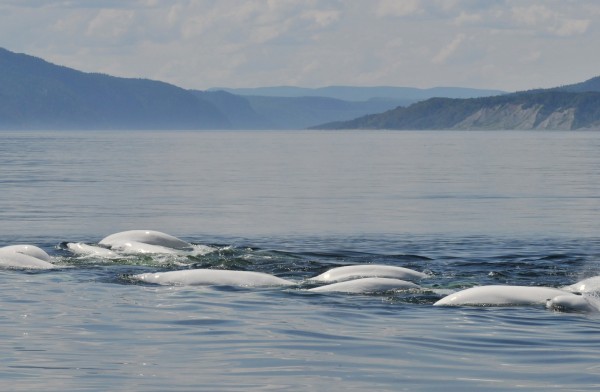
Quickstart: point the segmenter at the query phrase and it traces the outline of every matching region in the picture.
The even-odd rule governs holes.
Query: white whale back
[[[598,304],[594,300],[583,295],[576,295],[568,294],[566,295],[559,295],[547,301],[546,306],[549,309],[564,312],[582,312],[586,313],[599,311]]]
[[[296,283],[264,273],[249,271],[216,270],[210,269],[193,269],[191,270],[184,270],[164,272],[139,274],[132,276],[133,279],[145,282],[166,285],[220,285],[246,287],[290,286]]]
[[[51,258],[47,253],[38,247],[31,245],[13,245],[0,248],[0,267],[6,268],[25,269],[51,269],[56,267],[50,262]]]
[[[413,281],[417,281],[427,277],[427,274],[403,267],[385,265],[367,264],[356,265],[333,268],[317,276],[310,279],[310,280],[320,282],[339,282],[353,279],[370,277],[391,278]]]
[[[102,239],[99,243],[101,245],[111,247],[121,245],[125,243],[140,243],[158,246],[180,250],[189,250],[192,246],[191,244],[171,235],[157,231],[147,230],[131,230],[112,234]]]
[[[94,256],[106,258],[115,258],[119,255],[111,250],[106,248],[87,244],[80,242],[74,243],[67,243],[66,246],[71,252],[77,255],[84,256]]]
[[[118,252],[122,254],[176,254],[178,253],[177,249],[172,248],[159,245],[150,244],[134,241],[125,241],[123,242],[115,242],[111,247],[111,249]]]
[[[421,288],[417,284],[403,280],[391,278],[360,278],[353,280],[334,283],[310,289],[308,291],[321,293],[334,292],[361,294],[382,292],[386,291],[395,290],[417,289]]]
[[[10,251],[23,254],[28,255],[35,258],[50,262],[51,258],[45,251],[38,247],[33,245],[25,244],[19,244],[17,245],[13,245],[7,246],[0,248],[0,251]]]
[[[562,288],[567,291],[578,293],[585,293],[596,292],[600,291],[600,276],[595,276],[583,280],[571,285]]]
[[[453,293],[437,301],[433,306],[497,306],[546,304],[546,300],[562,295],[576,295],[559,289],[547,287],[515,286],[503,285],[491,285],[475,287]]]

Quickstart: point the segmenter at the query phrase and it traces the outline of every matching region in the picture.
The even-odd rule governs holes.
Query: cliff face
[[[542,114],[542,105],[535,105],[525,108],[523,104],[504,104],[480,109],[452,127],[452,129],[502,129],[541,130],[572,130],[575,118],[575,108],[559,109],[547,115]]]
[[[555,130],[600,129],[600,92],[594,91],[574,92],[558,89],[551,89],[516,93],[493,97],[470,99],[449,99],[435,98],[414,104],[406,108],[398,108],[384,113],[362,117],[351,121],[325,124],[318,129],[403,129],[407,130],[432,129],[491,130]]]

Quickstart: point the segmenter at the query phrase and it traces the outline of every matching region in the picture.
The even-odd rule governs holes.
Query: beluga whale
[[[600,311],[600,302],[595,298],[585,295],[577,295],[567,294],[565,295],[560,295],[548,300],[546,303],[547,308],[555,311],[564,312],[591,313]]]
[[[410,281],[418,281],[427,277],[427,274],[410,269],[402,267],[386,265],[368,264],[360,264],[358,265],[353,265],[333,268],[319,275],[309,279],[311,281],[327,283],[332,282],[338,282],[362,278],[391,278]]]
[[[492,285],[468,288],[448,295],[433,304],[435,306],[502,306],[525,305],[545,305],[549,300],[559,296],[567,296],[578,297],[577,295],[557,288],[529,286]]]
[[[163,272],[137,274],[130,277],[134,280],[149,283],[164,285],[207,286],[210,285],[215,285],[245,287],[264,287],[291,286],[297,283],[268,274],[259,272],[210,269],[190,269],[188,270],[182,270]]]
[[[19,269],[51,269],[56,268],[54,264],[51,263],[51,257],[43,250],[37,246],[25,244],[11,245],[0,248],[0,268]]]
[[[360,278],[352,280],[334,283],[309,289],[310,292],[325,293],[340,293],[361,294],[378,293],[395,290],[401,290],[418,289],[421,287],[413,282],[392,278],[382,278],[372,277],[370,278]]]
[[[171,235],[157,231],[149,230],[131,230],[112,234],[102,239],[99,243],[99,245],[118,250],[130,250],[134,253],[170,253],[177,250],[183,250],[188,251],[193,249],[191,244]]]
[[[600,276],[592,276],[594,277],[587,278],[576,283],[568,286],[563,287],[564,290],[576,293],[583,293],[600,292]]]
[[[194,245],[171,235],[162,232],[151,230],[130,230],[112,234],[105,237],[96,245],[79,242],[62,243],[61,246],[67,249],[77,255],[113,259],[129,255],[155,254],[166,255],[179,255],[181,256],[205,254],[215,250],[208,246],[198,245]]]
[[[120,257],[117,253],[110,249],[103,247],[86,244],[82,242],[73,242],[69,243],[63,243],[60,245],[65,247],[75,255],[84,256],[90,256],[110,259]]]

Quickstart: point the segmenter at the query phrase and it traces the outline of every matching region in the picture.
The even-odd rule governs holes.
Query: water
[[[442,291],[480,284],[503,284],[561,286],[600,272],[600,134],[592,132],[195,132],[0,132],[0,246],[28,242],[44,248],[62,268],[51,271],[0,271],[0,389],[14,391],[47,390],[55,391],[348,390],[596,390],[600,387],[600,316],[596,314],[557,313],[541,307],[432,308]],[[225,287],[169,287],[135,283],[129,277],[135,273],[192,267],[255,270],[301,282],[334,266],[361,263],[397,265],[431,273],[432,277],[422,282],[427,290],[366,295],[314,294],[301,289],[249,289]],[[204,256],[171,260],[155,256],[126,258],[115,262],[74,256],[57,246],[62,240],[95,243],[110,233],[139,228],[160,230],[215,249]]]

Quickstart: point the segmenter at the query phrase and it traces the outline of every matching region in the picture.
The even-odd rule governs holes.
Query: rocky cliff
[[[475,130],[555,130],[600,129],[600,91],[598,91],[600,77],[576,85],[560,87],[552,89],[521,92],[492,97],[468,99],[456,99],[434,98],[414,104],[405,108],[400,107],[383,113],[361,117],[350,121],[325,124],[314,128],[321,129],[450,129]]]
[[[453,126],[452,129],[462,129],[466,130],[471,129],[519,129],[530,130],[534,129],[541,130],[572,130],[575,117],[575,108],[558,109],[546,115],[541,113],[543,105],[536,105],[526,108],[521,104],[504,104],[495,106],[482,108]]]

